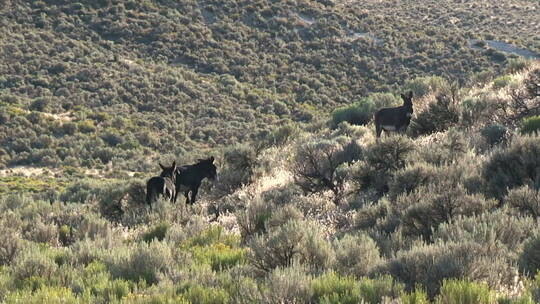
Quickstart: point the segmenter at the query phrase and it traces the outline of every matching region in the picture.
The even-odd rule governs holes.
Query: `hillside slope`
[[[420,1],[426,12],[422,20],[410,14],[418,8],[401,1],[334,2],[316,1],[79,1],[16,1],[7,1],[0,9],[1,62],[0,67],[0,166],[28,165],[54,168],[63,166],[136,171],[147,171],[155,166],[155,159],[192,158],[209,150],[261,137],[275,126],[291,122],[310,122],[338,106],[357,100],[371,92],[393,90],[417,76],[441,75],[464,83],[473,73],[502,70],[512,53],[502,53],[488,47],[471,47],[470,39],[501,39],[538,53],[537,26],[533,12],[539,10],[537,1],[507,0],[488,5],[483,2]]]
[[[140,178],[112,179],[85,179],[74,175],[61,190],[35,194],[0,194],[0,302],[138,303],[441,303],[463,303],[463,297],[473,298],[470,303],[536,303],[540,301],[539,227],[540,167],[540,65],[533,63],[474,87],[457,87],[447,82],[428,78],[417,81],[414,89],[416,110],[406,135],[387,136],[375,141],[373,125],[355,126],[342,121],[333,129],[322,123],[313,123],[305,130],[288,125],[280,127],[264,140],[231,147],[217,158],[220,164],[218,181],[211,183],[205,182],[194,206],[160,200],[150,210],[144,203],[145,180]]]

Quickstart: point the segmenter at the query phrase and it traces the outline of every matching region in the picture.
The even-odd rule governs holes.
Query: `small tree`
[[[540,139],[536,136],[516,137],[507,149],[495,151],[491,156],[484,166],[483,175],[486,181],[489,195],[501,199],[510,189],[524,185],[529,185],[534,188],[540,186]]]
[[[508,108],[504,108],[505,113],[510,112],[507,116],[508,123],[513,123],[522,119],[527,116],[540,115],[540,69],[536,69],[531,71],[520,87],[520,85],[514,86],[509,89],[509,95],[511,99]]]
[[[348,149],[336,141],[322,140],[300,145],[296,153],[293,163],[293,171],[295,183],[301,187],[303,191],[311,193],[321,192],[327,190],[331,190],[334,195],[334,202],[337,204],[343,198],[345,189],[346,171],[341,168],[344,162],[353,160],[358,157],[351,157],[345,153]]]
[[[435,102],[429,104],[428,108],[424,111],[418,114],[416,118],[411,123],[410,129],[413,136],[418,136],[446,130],[459,121],[459,111],[457,106],[458,102],[458,97],[456,92],[452,91],[452,93],[442,93],[437,96]]]
[[[472,195],[467,193],[463,186],[459,184],[455,186],[447,182],[434,185],[422,186],[408,195],[399,196],[396,202],[397,206],[410,206],[404,210],[401,219],[405,235],[421,236],[426,240],[431,240],[432,232],[442,223],[447,223],[454,217],[460,215],[468,216],[481,213],[495,206],[496,202],[493,200],[487,200],[481,195]]]
[[[255,236],[249,243],[250,250],[249,260],[254,267],[265,272],[269,272],[278,267],[289,267],[297,262],[305,265],[315,270],[323,270],[332,262],[334,253],[329,243],[322,236],[322,232],[317,224],[311,222],[296,220],[291,220],[281,226],[275,227],[265,234]]]
[[[513,189],[509,191],[508,195],[504,199],[505,203],[518,211],[522,214],[529,215],[538,218],[540,215],[540,191],[532,189],[528,186],[521,186],[523,187]]]
[[[410,153],[414,151],[415,147],[411,139],[403,136],[392,136],[385,138],[371,146],[366,150],[364,160],[354,165],[352,176],[353,181],[357,186],[358,190],[374,189],[380,194],[384,193],[388,191],[388,185],[396,171],[405,167]]]

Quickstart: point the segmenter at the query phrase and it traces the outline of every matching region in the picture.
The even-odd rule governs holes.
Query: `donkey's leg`
[[[375,122],[376,132],[376,137],[377,139],[380,138],[382,130],[382,128],[380,124],[376,123]]]
[[[173,194],[170,190],[169,188],[166,188],[164,196],[164,199],[169,200],[171,200],[173,195]]]
[[[175,203],[176,203],[178,194],[180,191],[179,191],[180,189],[176,187],[175,186],[174,196],[172,202]]]
[[[148,201],[147,202],[150,208],[151,211],[152,209],[152,204],[156,199],[157,195],[155,191],[153,190],[151,190]]]
[[[401,127],[400,130],[400,134],[405,135],[408,127],[408,125],[405,125]]]
[[[151,189],[147,188],[147,190],[145,202],[149,205],[151,205]]]
[[[176,196],[176,192],[174,188],[171,188],[170,191],[170,193],[171,191],[169,200],[172,204],[174,201]]]
[[[189,188],[187,191],[186,189],[184,196],[185,194],[186,200],[186,204],[190,204],[189,192],[190,190]]]
[[[198,187],[196,187],[196,188],[192,190],[191,201],[190,203],[193,205],[195,203],[197,192],[198,194]]]

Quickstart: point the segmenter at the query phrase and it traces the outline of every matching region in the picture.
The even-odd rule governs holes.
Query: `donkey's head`
[[[411,115],[413,112],[413,106],[412,101],[413,93],[414,92],[410,91],[409,92],[405,94],[401,94],[401,97],[403,100],[404,101],[403,106],[404,106],[411,110],[410,111]]]
[[[162,177],[166,177],[170,178],[174,181],[175,179],[176,163],[174,160],[172,164],[170,167],[167,167],[159,163],[160,168],[161,166],[162,171],[160,175]]]
[[[217,167],[213,164],[214,160],[215,160],[213,156],[210,157],[206,159],[199,159],[198,162],[199,160],[198,166],[202,172],[203,176],[208,178],[212,180],[215,180],[217,176]]]

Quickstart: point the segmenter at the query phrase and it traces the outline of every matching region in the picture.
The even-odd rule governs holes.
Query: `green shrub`
[[[351,124],[360,125],[366,124],[372,119],[373,105],[364,102],[364,103],[353,104],[348,106],[338,108],[332,112],[332,122],[335,128],[342,122],[347,122]]]
[[[314,223],[304,221],[292,220],[283,225],[272,229],[267,234],[255,236],[248,244],[251,249],[249,259],[252,265],[261,270],[268,272],[277,267],[290,267],[295,262],[305,265],[314,269],[324,269],[331,263],[333,256],[333,251],[328,242],[322,237],[322,233],[318,225]]]
[[[229,246],[222,243],[218,243],[207,246],[198,246],[190,247],[189,251],[193,253],[195,260],[201,263],[209,264],[214,271],[219,271],[230,268],[235,265],[243,263],[245,261],[246,251],[245,249],[237,248],[232,248]]]
[[[242,248],[238,248],[240,239],[237,235],[226,233],[221,226],[213,226],[182,242],[180,247],[184,250],[190,252],[196,262],[210,265],[213,270],[218,271],[230,268],[235,265],[244,263],[246,255],[246,250]]]
[[[506,75],[498,77],[497,78],[493,80],[493,89],[498,90],[508,86],[512,81],[512,77],[509,75]]]
[[[520,130],[521,134],[531,134],[538,135],[540,130],[540,115],[536,116],[533,116],[523,119]]]
[[[441,224],[449,221],[454,217],[461,215],[468,216],[476,214],[480,214],[496,206],[496,201],[489,199],[485,199],[482,195],[474,194],[468,194],[462,185],[454,185],[447,182],[431,185],[423,186],[407,195],[399,196],[396,201],[396,205],[403,209],[401,218],[403,231],[404,235],[421,236],[425,240],[431,240],[431,233]]]
[[[300,133],[300,129],[296,125],[292,124],[287,124],[287,125],[277,128],[268,134],[265,138],[261,139],[258,143],[259,147],[258,149],[271,147],[274,146],[283,146],[291,141]]]
[[[414,96],[418,97],[422,97],[430,93],[436,93],[444,90],[448,88],[449,84],[444,78],[437,76],[431,76],[427,77],[418,77],[407,81],[403,89],[412,91]]]
[[[129,294],[131,289],[132,283],[122,280],[117,280],[108,281],[102,290],[100,295],[104,300],[104,301],[108,303],[121,300]]]
[[[361,303],[362,299],[360,293],[359,283],[353,277],[341,276],[333,272],[329,272],[313,279],[312,283],[313,297],[313,301],[316,303],[328,303],[326,304],[335,303],[352,304]]]
[[[182,246],[185,242],[189,242],[190,239],[200,234],[209,229],[209,224],[207,218],[199,215],[190,215],[186,220],[186,222],[178,223],[173,223],[168,230],[165,239],[165,241],[171,244],[178,245]]]
[[[464,165],[469,166],[474,165],[472,171],[475,172],[479,164],[472,149],[469,146],[469,138],[464,134],[462,130],[456,128],[452,128],[443,134],[441,134],[431,141],[418,147],[415,151],[414,155],[410,158],[410,162],[425,162],[439,166],[444,165],[449,166],[443,170],[451,169],[455,172],[457,165]]]
[[[350,124],[346,122],[341,122],[332,133],[332,137],[337,137],[342,136],[353,139],[358,139],[368,135],[373,134],[372,130],[373,129],[368,126],[359,126]]]
[[[87,265],[101,258],[103,250],[109,250],[117,245],[109,239],[101,239],[95,240],[85,239],[83,240],[77,241],[70,246],[71,251],[72,255],[71,259],[73,264],[80,265]]]
[[[510,297],[512,298],[506,297],[498,298],[497,301],[498,304],[533,304],[535,303],[530,295],[526,294],[518,297]]]
[[[516,73],[520,72],[524,70],[528,67],[530,66],[529,61],[523,58],[519,57],[520,58],[510,58],[508,59],[506,69],[511,73]]]
[[[459,120],[459,111],[457,105],[457,100],[447,94],[441,94],[436,97],[435,102],[430,103],[426,110],[420,113],[414,118],[412,120],[408,131],[414,136],[425,135],[446,130],[457,123]]]
[[[78,122],[77,127],[81,132],[86,133],[91,133],[96,132],[96,128],[93,121],[91,120],[86,120]]]
[[[237,219],[243,239],[248,239],[253,236],[259,233],[266,231],[266,223],[270,218],[272,214],[272,204],[270,204],[258,197],[250,201],[250,202],[246,209],[242,211],[237,215]]]
[[[47,98],[38,98],[33,100],[29,107],[29,109],[33,111],[48,112],[50,106],[51,100]]]
[[[7,223],[3,221],[0,221],[0,266],[6,265],[10,265],[13,260],[14,260],[24,247],[24,243],[22,239],[17,232],[10,229],[6,227]]]
[[[269,303],[309,303],[312,297],[312,291],[311,286],[313,278],[306,273],[306,269],[297,265],[291,266],[293,267],[283,268],[278,267],[271,272],[267,280],[267,289],[264,296],[267,298]]]
[[[528,186],[524,186],[510,190],[506,196],[505,195],[504,201],[507,205],[516,210],[521,214],[528,215],[537,218],[540,216],[540,191],[532,189]]]
[[[104,261],[108,268],[114,278],[121,278],[135,282],[144,281],[148,284],[154,284],[158,282],[160,278],[165,278],[175,271],[175,267],[176,263],[173,258],[171,249],[164,243],[154,241],[149,244],[143,243],[138,243],[134,246],[128,247],[122,247],[116,248],[107,252]]]
[[[259,303],[263,302],[263,289],[257,283],[258,281],[254,278],[250,276],[245,272],[250,270],[249,266],[240,266],[233,268],[224,275],[220,275],[220,282],[222,287],[226,290],[230,297],[230,303],[251,304]]]
[[[230,299],[229,295],[224,289],[212,287],[205,287],[198,285],[189,287],[182,295],[191,303],[210,304],[225,304],[229,303]]]
[[[525,185],[536,186],[540,185],[540,140],[536,137],[529,137],[516,137],[508,148],[496,150],[485,163],[483,171],[483,176],[487,185],[488,194],[497,198],[502,199],[509,189]]]
[[[404,167],[405,166],[407,157],[415,148],[412,140],[402,136],[393,136],[391,137],[385,138],[369,147],[365,154],[366,161],[372,166],[379,170],[386,172],[394,171]]]
[[[142,235],[142,239],[146,242],[149,242],[156,239],[159,241],[161,241],[165,238],[167,231],[170,227],[168,223],[166,222],[162,222],[157,224],[153,227],[149,229]]]
[[[353,235],[347,234],[342,239],[338,240],[334,243],[336,258],[336,268],[339,273],[343,275],[351,275],[358,278],[369,275],[371,270],[378,266],[382,261],[377,245],[370,237],[364,234]]]
[[[428,304],[430,303],[429,298],[425,291],[423,290],[421,286],[417,286],[412,292],[408,293],[403,293],[400,298],[402,302],[402,304]]]
[[[16,257],[11,266],[11,274],[14,279],[14,282],[19,288],[28,287],[32,289],[37,289],[43,286],[47,285],[48,281],[53,275],[57,271],[58,267],[50,253],[43,249],[31,246],[27,248]]]
[[[445,280],[441,288],[440,292],[435,301],[436,304],[496,304],[495,298],[493,293],[486,284],[472,282],[464,280]]]
[[[433,297],[437,294],[444,279],[457,278],[467,278],[471,280],[481,280],[498,289],[506,284],[512,284],[514,272],[509,262],[504,260],[504,254],[501,249],[494,246],[490,248],[482,244],[472,242],[440,243],[416,246],[406,251],[398,251],[395,257],[384,267],[395,279],[405,283],[409,290],[419,285],[424,286],[429,296]]]
[[[440,173],[440,169],[428,163],[420,162],[422,163],[416,163],[396,171],[392,179],[389,184],[389,198],[394,199],[402,194],[407,194],[413,191],[419,187],[434,182]]]
[[[513,256],[521,250],[524,241],[533,236],[536,229],[536,224],[534,218],[530,217],[525,217],[508,214],[503,210],[497,210],[493,212],[483,213],[472,216],[458,216],[446,223],[439,225],[433,236],[434,241],[452,242],[456,243],[469,241],[490,246],[497,244],[502,244],[506,246],[507,250],[511,252]]]
[[[93,213],[85,215],[80,221],[77,226],[75,230],[75,235],[77,239],[83,239],[88,238],[94,240],[101,238],[107,238],[111,237],[114,233],[110,222],[100,217]]]
[[[128,295],[133,286],[133,284],[120,279],[112,280],[110,274],[103,263],[99,262],[92,262],[85,267],[81,272],[76,274],[69,284],[72,290],[79,294],[81,298],[92,299],[97,302],[106,302],[108,303],[118,301],[122,299]]]
[[[126,304],[193,304],[189,301],[182,295],[177,295],[173,293],[164,293],[160,292],[156,294],[139,293],[141,294],[133,293],[129,294],[128,296],[123,299],[121,303]]]
[[[292,170],[295,183],[306,192],[315,193],[325,191],[332,191],[335,203],[339,203],[344,193],[345,176],[344,171],[340,170],[340,166],[347,160],[344,157],[344,146],[336,141],[320,140],[302,144],[298,146],[292,166]]]
[[[237,189],[254,181],[257,176],[259,168],[258,157],[257,152],[254,148],[247,144],[239,144],[228,149],[224,153],[224,159],[225,165],[219,171],[220,182],[216,184],[217,190],[222,196],[232,193]]]
[[[231,247],[235,247],[239,245],[240,240],[238,235],[224,231],[223,227],[219,226],[212,226],[206,229],[186,240],[182,245],[182,247],[187,248],[194,246],[207,246],[217,244],[223,244]]]
[[[301,211],[292,204],[288,204],[274,211],[273,213],[266,223],[268,228],[278,227],[283,225],[292,220],[303,220],[304,216]]]
[[[342,122],[347,122],[351,124],[361,125],[365,125],[372,119],[374,114],[378,109],[386,107],[395,106],[400,103],[394,95],[386,93],[376,93],[351,105],[339,108],[332,112],[332,122],[334,127],[336,127]]]
[[[518,263],[522,272],[530,276],[537,274],[540,269],[540,236],[537,235],[527,240],[524,244],[523,250],[519,257]]]
[[[34,292],[27,290],[21,291],[8,295],[4,303],[9,304],[21,303],[36,304],[54,304],[58,303],[73,304],[81,303],[72,292],[70,289],[63,287],[44,287],[39,289]]]
[[[466,127],[485,123],[487,124],[491,124],[494,116],[500,109],[501,105],[501,101],[496,99],[492,97],[484,96],[478,97],[471,97],[464,99],[460,106],[461,110],[461,125]]]
[[[351,177],[358,190],[363,190],[373,189],[380,193],[388,192],[388,184],[392,177],[396,171],[405,167],[409,156],[414,151],[415,147],[411,139],[401,136],[393,136],[391,137],[386,137],[366,149],[364,160],[357,162],[352,169]]]
[[[529,304],[529,302],[533,303],[538,303],[540,300],[540,272],[539,272],[534,276],[534,280],[531,280],[527,289],[528,293],[530,293],[529,295],[532,299],[528,302],[524,302],[525,304]],[[527,295],[526,293],[523,297],[525,298]]]
[[[25,233],[25,238],[38,243],[43,243],[48,244],[55,247],[58,243],[58,228],[53,224],[47,224],[42,222],[41,220],[37,220],[36,222],[32,224],[31,229]]]
[[[488,125],[482,128],[480,132],[483,137],[487,142],[490,146],[492,146],[506,142],[508,134],[508,131],[506,127],[501,125],[495,124],[491,125]]]
[[[386,198],[382,198],[376,203],[365,206],[357,211],[355,218],[355,227],[363,230],[372,227],[381,222],[381,220],[385,218],[391,210],[390,202]],[[379,228],[379,226],[376,227]]]
[[[375,304],[387,302],[383,300],[391,300],[396,298],[403,293],[404,289],[403,284],[396,282],[391,276],[387,275],[373,279],[367,278],[361,279],[359,285],[360,293],[361,297],[365,303]]]

